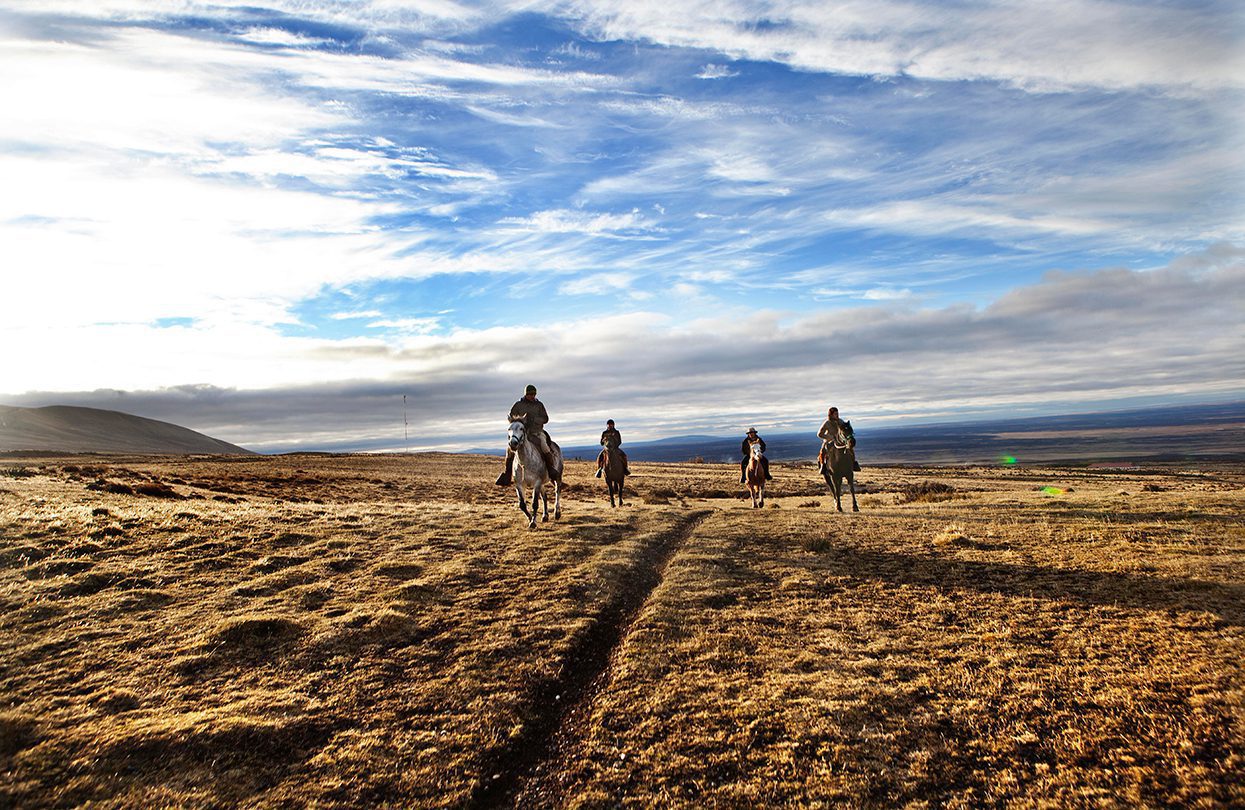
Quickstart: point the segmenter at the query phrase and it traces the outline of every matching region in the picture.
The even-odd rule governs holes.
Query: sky
[[[678,435],[815,430],[832,404],[865,435],[868,427],[1245,398],[1245,9],[1238,2],[891,2],[614,1],[292,0],[268,1],[0,0],[0,404],[100,406],[173,422],[258,451],[456,449],[504,444],[508,408],[531,382],[550,411],[549,433],[562,444],[593,443],[610,417],[630,442]]]

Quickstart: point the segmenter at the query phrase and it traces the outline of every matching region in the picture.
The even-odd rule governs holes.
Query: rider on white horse
[[[837,407],[829,407],[827,414],[827,419],[819,429],[818,436],[824,441],[819,459],[819,466],[824,469],[826,454],[826,443],[840,441],[844,442],[852,448],[853,470],[860,471],[860,466],[855,460],[854,448],[856,444],[853,429],[849,421],[840,420]]]
[[[519,421],[524,423],[527,438],[539,451],[548,467],[551,480],[560,481],[560,475],[549,445],[549,438],[543,426],[550,420],[545,407],[536,397],[537,390],[534,385],[527,385],[524,397],[516,402],[511,408],[507,419],[508,423]],[[499,486],[510,486],[512,482],[512,464],[515,453],[512,449],[507,448],[504,471],[495,482]]]

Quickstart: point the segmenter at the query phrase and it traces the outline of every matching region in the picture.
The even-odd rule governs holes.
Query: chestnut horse
[[[759,440],[750,442],[750,458],[746,472],[746,483],[753,502],[753,508],[760,508],[764,506],[765,474],[764,462],[765,458]]]

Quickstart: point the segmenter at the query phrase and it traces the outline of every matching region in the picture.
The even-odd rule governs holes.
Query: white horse
[[[547,466],[538,447],[527,438],[525,424],[521,421],[515,421],[510,424],[508,432],[508,445],[515,453],[511,471],[521,509],[529,519],[529,528],[535,528],[538,504],[543,501],[544,507],[542,522],[549,521],[549,504],[543,486],[552,480]],[[563,469],[563,460],[560,448],[550,440],[550,449],[559,479]],[[560,481],[554,480],[555,509],[554,519],[560,519]],[[530,487],[533,492],[530,511],[526,500],[525,487]]]

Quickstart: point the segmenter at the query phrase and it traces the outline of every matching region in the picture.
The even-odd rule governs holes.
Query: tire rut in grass
[[[521,733],[512,738],[488,762],[468,805],[475,808],[551,804],[558,791],[559,764],[573,750],[597,693],[609,683],[615,655],[656,587],[663,581],[667,565],[712,510],[702,510],[689,515],[643,552],[618,595],[606,605],[586,632],[576,640],[565,657],[561,675],[539,685],[527,699],[535,714]]]

